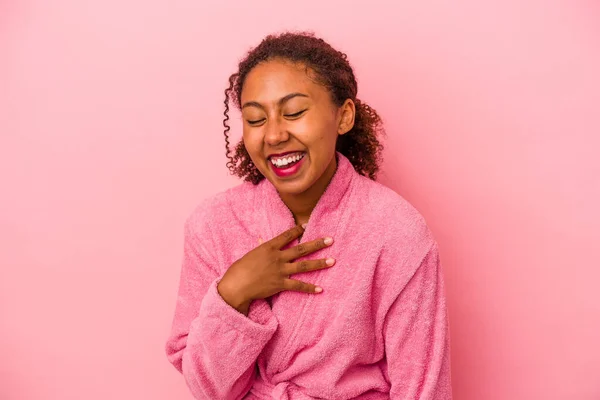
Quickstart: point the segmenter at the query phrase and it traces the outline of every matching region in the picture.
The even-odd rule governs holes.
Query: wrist
[[[249,310],[249,306],[251,301],[244,297],[239,289],[232,288],[228,283],[221,280],[217,285],[217,290],[219,294],[227,304],[234,308],[239,312],[247,315]]]

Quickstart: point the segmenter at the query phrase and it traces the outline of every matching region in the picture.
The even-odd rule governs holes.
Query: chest
[[[317,285],[323,288],[323,292],[319,294],[310,294],[292,291],[283,291],[266,299],[270,305],[279,322],[279,331],[289,333],[295,331],[298,326],[302,326],[303,335],[322,335],[333,326],[341,327],[373,324],[380,295],[380,288],[384,283],[378,267],[380,250],[377,243],[370,235],[355,231],[350,235],[339,229],[335,236],[333,245],[295,260],[335,258],[336,264],[330,268],[291,275],[290,278]],[[224,270],[234,262],[258,246],[261,240],[270,239],[261,237],[261,232],[246,230],[246,234],[236,237],[231,244],[231,250],[222,262]],[[308,232],[301,242],[305,243],[321,236]],[[288,246],[298,245],[297,239]]]

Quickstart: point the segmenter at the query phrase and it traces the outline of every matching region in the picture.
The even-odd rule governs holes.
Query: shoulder
[[[186,231],[189,233],[215,233],[216,228],[232,224],[232,218],[240,217],[239,214],[251,209],[250,205],[253,203],[258,187],[249,182],[245,182],[235,186],[208,196],[198,203],[186,219],[185,224]]]
[[[357,198],[361,212],[363,224],[370,226],[373,231],[382,234],[379,238],[383,243],[384,247],[400,249],[410,248],[416,251],[426,251],[436,243],[431,230],[425,218],[408,200],[385,185],[359,175]]]
[[[406,284],[421,267],[429,268],[435,264],[425,265],[428,254],[437,254],[437,242],[424,216],[405,198],[391,189],[377,182],[364,178],[360,182],[362,195],[357,196],[360,204],[360,228],[366,236],[369,246],[377,249],[377,264],[376,275],[382,287],[393,296],[397,293],[397,288],[404,288]]]

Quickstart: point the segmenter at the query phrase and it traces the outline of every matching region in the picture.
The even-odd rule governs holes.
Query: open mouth
[[[291,153],[280,157],[270,157],[269,160],[270,162],[275,168],[282,169],[290,168],[300,162],[304,157],[306,153],[300,152],[295,153]]]
[[[306,152],[295,152],[293,153],[288,153],[284,155],[280,156],[271,156],[268,160],[271,165],[272,169],[277,176],[284,178],[290,177],[297,174],[303,164],[304,164]]]

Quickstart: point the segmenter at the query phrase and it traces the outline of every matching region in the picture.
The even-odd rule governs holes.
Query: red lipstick
[[[287,152],[277,155],[273,155],[269,156],[269,163],[271,168],[275,174],[279,177],[285,178],[293,176],[297,174],[305,163],[306,153],[300,152]],[[272,159],[278,157],[284,156],[288,154],[294,154],[301,153],[301,159],[287,164],[280,163],[279,165],[273,164]]]

